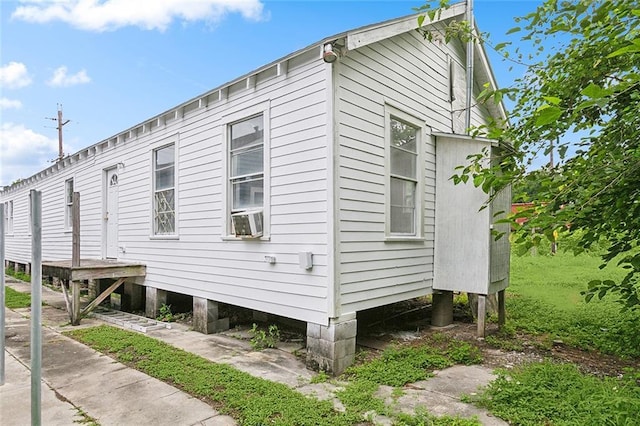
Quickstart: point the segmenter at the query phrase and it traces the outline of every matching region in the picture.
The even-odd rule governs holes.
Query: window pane
[[[415,235],[415,209],[411,208],[399,207],[393,207],[392,205],[390,213],[391,213],[390,228],[391,233],[402,234],[406,234]]]
[[[66,182],[66,196],[67,196],[66,200],[67,204],[71,204],[73,199],[73,195],[74,189],[73,184],[73,180],[70,180]]]
[[[392,233],[415,234],[415,196],[416,182],[409,181],[396,178],[391,178],[390,230]]]
[[[156,162],[155,166],[156,170],[162,168],[173,165],[175,159],[174,150],[174,144],[166,147],[156,150],[155,160]]]
[[[416,142],[417,128],[414,127],[394,119],[391,119],[391,140],[392,146],[398,147],[416,153]]]
[[[173,234],[175,229],[175,204],[174,189],[161,191],[155,194],[155,203],[154,234]]]
[[[156,186],[155,190],[160,190],[174,187],[174,167],[172,166],[170,167],[156,171],[156,179],[155,184]]]
[[[415,189],[416,183],[412,181],[409,181],[396,178],[391,178],[391,206],[400,206],[415,207]]]
[[[263,206],[263,181],[262,177],[258,179],[248,180],[233,181],[232,186],[233,202],[232,209],[236,211],[254,208],[259,208]]]
[[[416,177],[416,155],[399,149],[391,148],[391,172],[392,174],[415,179]]]
[[[232,154],[231,161],[231,176],[240,176],[249,174],[260,173],[263,171],[263,146],[258,147],[260,148],[248,150],[237,154]]]
[[[230,125],[231,152],[247,146],[254,145],[263,141],[263,116],[260,115],[234,124]]]

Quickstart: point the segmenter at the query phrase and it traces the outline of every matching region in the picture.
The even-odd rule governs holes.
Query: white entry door
[[[105,234],[106,258],[118,258],[118,173],[117,168],[106,170],[106,189],[105,212],[104,216],[105,224],[104,228]]]

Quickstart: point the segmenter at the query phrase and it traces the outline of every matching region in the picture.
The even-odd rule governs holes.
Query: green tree
[[[469,174],[475,184],[489,191],[508,185],[536,188],[535,208],[522,213],[530,218],[516,233],[517,242],[532,245],[544,238],[553,239],[554,232],[580,235],[578,249],[587,249],[603,238],[611,242],[603,263],[618,262],[629,272],[621,282],[591,281],[585,295],[587,299],[616,292],[625,308],[640,309],[640,135],[640,5],[637,0],[566,0],[546,0],[533,12],[515,20],[518,26],[506,33],[517,40],[492,46],[508,60],[526,67],[526,72],[509,88],[483,91],[482,98],[488,102],[500,101],[505,95],[514,101],[509,123],[494,123],[474,129],[473,133],[509,141],[513,149],[492,168],[481,168],[481,160],[471,158],[472,166],[461,169],[461,174]],[[527,167],[537,155],[548,154],[551,140],[567,141],[575,134],[585,135],[576,141],[561,143],[558,149],[563,164],[552,173],[527,173]],[[490,44],[485,37],[481,36],[475,41]],[[568,147],[576,151],[567,156]]]

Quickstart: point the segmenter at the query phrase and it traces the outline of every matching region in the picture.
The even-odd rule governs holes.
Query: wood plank
[[[79,314],[80,318],[85,316],[93,310],[97,306],[103,301],[121,285],[123,284],[126,278],[122,277],[124,278],[120,278],[105,290],[95,299],[86,306]]]
[[[105,267],[83,268],[74,268],[71,273],[71,278],[74,280],[97,279],[127,277],[142,276],[146,276],[146,266],[142,265],[127,265],[129,266]]]

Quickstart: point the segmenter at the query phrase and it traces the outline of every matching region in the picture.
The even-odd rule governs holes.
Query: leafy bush
[[[158,316],[156,318],[157,321],[166,322],[174,322],[175,318],[171,308],[171,305],[168,305],[163,303],[160,307]]]
[[[259,351],[268,348],[276,348],[280,338],[280,332],[277,326],[273,324],[269,326],[267,330],[262,329],[258,327],[258,326],[255,322],[250,331],[253,335],[250,341],[251,345],[253,349]]]

